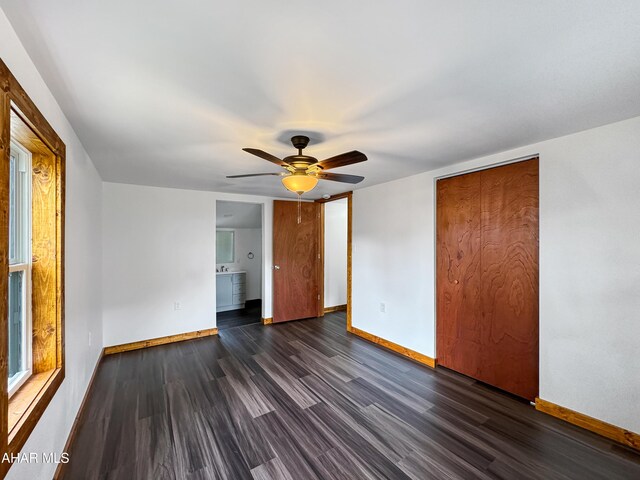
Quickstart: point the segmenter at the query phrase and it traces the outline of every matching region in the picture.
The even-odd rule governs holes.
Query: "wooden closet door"
[[[437,181],[437,217],[436,221],[437,269],[437,319],[436,323],[437,353],[437,363],[472,377],[476,377],[481,356],[481,336],[480,332],[482,319],[480,253],[481,187],[480,176],[475,174],[467,174]]]
[[[437,232],[437,363],[532,401],[538,392],[538,160],[534,159],[438,181]],[[465,241],[472,237],[474,242]],[[472,198],[469,185],[474,193]]]
[[[481,342],[485,347],[482,352],[481,369],[477,378],[492,385],[533,401],[538,393],[538,360],[539,356],[538,311],[538,229],[538,158],[487,170],[480,172],[482,179],[481,248],[483,318],[481,333]]]

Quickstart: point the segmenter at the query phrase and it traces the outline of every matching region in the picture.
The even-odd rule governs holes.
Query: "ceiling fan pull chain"
[[[297,214],[297,223],[300,224],[301,222],[301,193],[298,193],[298,197]]]

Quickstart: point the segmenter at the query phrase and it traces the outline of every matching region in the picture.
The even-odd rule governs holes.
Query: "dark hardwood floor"
[[[265,326],[254,324],[221,331],[217,336],[107,356],[100,367],[63,476],[67,479],[289,479],[293,480],[378,478],[383,479],[636,479],[640,478],[640,454],[598,436],[541,413],[528,404],[445,369],[430,370],[345,332],[344,311],[317,319]]]
[[[232,310],[224,312],[217,312],[217,329],[222,330],[235,327],[248,325],[257,323],[261,323],[262,302],[259,300],[250,300],[246,302],[244,309]]]

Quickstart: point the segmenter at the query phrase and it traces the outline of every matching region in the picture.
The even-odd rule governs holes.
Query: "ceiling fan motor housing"
[[[282,159],[292,167],[296,169],[300,169],[305,170],[311,165],[317,163],[317,159],[313,157],[304,155],[295,155],[287,157]]]
[[[296,135],[291,138],[291,141],[293,145],[296,149],[302,150],[302,149],[306,148],[310,140],[309,137],[302,135]]]

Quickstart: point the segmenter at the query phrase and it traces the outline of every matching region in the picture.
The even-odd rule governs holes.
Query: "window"
[[[0,277],[0,323],[0,353],[0,457],[19,453],[64,379],[64,229],[65,207],[65,145],[0,58],[0,178],[0,231],[5,232],[0,238],[0,268],[5,272]],[[0,478],[4,478],[11,462],[0,462]]]
[[[30,377],[32,368],[31,355],[31,237],[31,204],[30,179],[31,153],[16,142],[10,142],[9,194],[9,269],[8,292],[8,395],[10,396]]]
[[[234,230],[217,230],[216,235],[216,264],[233,263],[235,258],[234,251]]]

